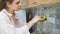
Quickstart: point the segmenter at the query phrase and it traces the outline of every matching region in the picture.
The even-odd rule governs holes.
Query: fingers
[[[47,18],[46,16],[35,16],[32,20],[35,22],[40,21],[38,22],[43,22],[48,19]]]

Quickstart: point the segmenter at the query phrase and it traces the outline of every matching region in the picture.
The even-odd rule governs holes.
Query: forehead
[[[14,0],[14,3],[19,2],[21,1],[19,0]]]

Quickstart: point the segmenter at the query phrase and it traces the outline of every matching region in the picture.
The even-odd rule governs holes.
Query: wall
[[[35,25],[35,29],[33,33],[30,34],[60,34],[59,31],[60,33],[60,26],[59,28],[60,24],[60,3],[56,4],[50,5],[43,5],[35,7],[30,8],[30,11],[33,12],[29,14],[32,14],[33,18],[35,15],[46,15],[47,16],[47,20],[43,23],[37,22]]]

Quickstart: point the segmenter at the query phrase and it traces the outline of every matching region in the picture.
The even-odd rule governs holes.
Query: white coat
[[[3,9],[0,13],[0,34],[30,34],[29,29],[27,26],[28,25],[26,25],[19,27],[20,26],[16,27],[18,26],[14,26],[14,22],[12,18],[11,17],[12,14],[9,13],[5,10],[7,9]],[[18,23],[18,25],[19,25],[19,24]]]

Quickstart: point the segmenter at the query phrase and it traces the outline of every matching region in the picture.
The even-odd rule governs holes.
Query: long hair
[[[11,3],[15,0],[0,0],[0,12],[3,8],[7,8],[6,7],[7,2]]]

